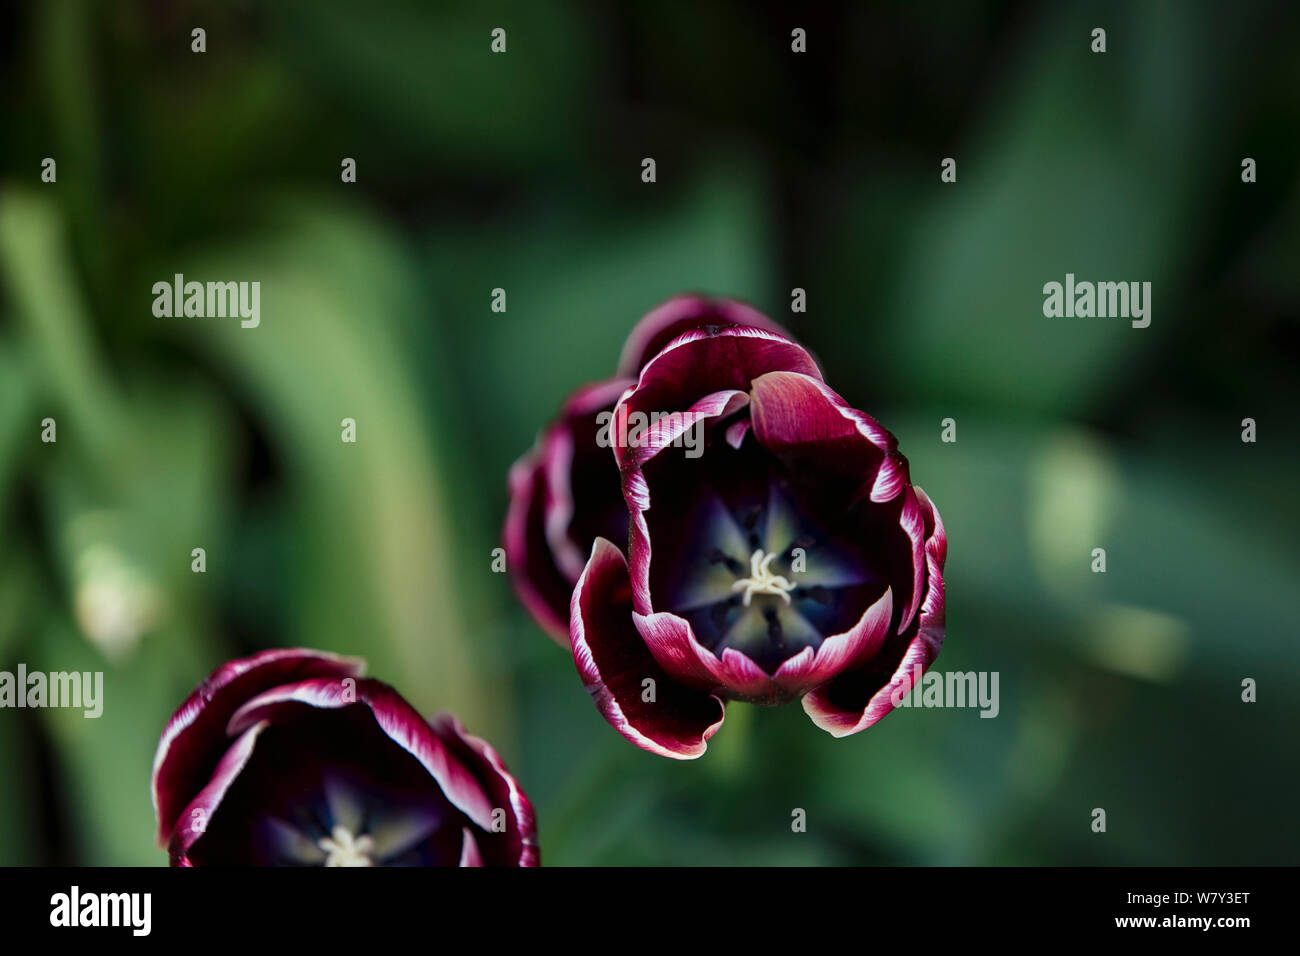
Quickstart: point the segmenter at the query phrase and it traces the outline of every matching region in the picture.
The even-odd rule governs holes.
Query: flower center
[[[321,838],[318,842],[319,848],[326,853],[325,867],[370,867],[374,865],[370,855],[374,850],[374,840],[368,835],[355,836],[347,826],[335,825],[329,837]]]
[[[755,594],[780,596],[788,606],[791,602],[790,593],[796,586],[783,576],[774,574],[770,568],[771,563],[779,556],[778,552],[765,552],[761,547],[753,551],[750,560],[750,576],[736,580],[731,587],[731,591],[742,591],[742,602],[744,606],[749,607]]]
[[[734,648],[770,674],[806,648],[818,649],[824,638],[850,629],[867,605],[860,603],[884,590],[874,569],[867,564],[862,546],[847,528],[830,533],[807,502],[809,496],[763,460],[754,460],[758,445],[748,441],[730,462],[724,455],[715,469],[697,484],[664,482],[665,492],[647,513],[647,527],[656,543],[649,578],[656,606],[687,620],[698,643],[718,657]]]

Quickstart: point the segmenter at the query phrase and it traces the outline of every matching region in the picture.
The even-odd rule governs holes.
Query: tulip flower
[[[671,324],[647,333],[645,319],[624,354],[640,367],[612,407],[612,467],[628,518],[628,535],[595,535],[570,596],[569,636],[576,667],[602,715],[616,730],[643,749],[674,758],[698,757],[722,722],[728,699],[774,706],[799,699],[813,723],[837,737],[864,730],[889,712],[936,657],[943,639],[946,536],[938,512],[923,491],[911,484],[908,465],[890,432],[828,387],[812,355],[768,320],[722,323],[710,320],[696,299],[699,322],[680,312]],[[571,493],[565,510],[568,528],[591,528],[585,497]],[[589,422],[569,426],[573,446],[590,440]],[[603,508],[610,490],[603,484],[591,500]],[[574,475],[558,467],[553,472],[575,488]]]
[[[428,722],[389,685],[361,677],[364,662],[313,650],[271,650],[222,665],[176,711],[162,734],[154,762],[152,791],[160,841],[175,866],[266,865],[372,866],[389,865],[533,866],[539,862],[532,806],[495,751],[445,713]]]

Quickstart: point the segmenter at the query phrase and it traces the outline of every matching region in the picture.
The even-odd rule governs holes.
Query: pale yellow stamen
[[[775,552],[767,553],[760,549],[756,549],[751,556],[751,577],[738,580],[732,584],[732,591],[743,590],[743,605],[750,606],[753,595],[779,595],[787,605],[791,603],[790,593],[796,586],[783,576],[772,573],[769,566],[779,554]]]
[[[368,834],[355,837],[349,829],[343,826],[334,826],[331,836],[320,839],[317,846],[328,854],[324,866],[329,867],[370,867],[374,865],[370,855],[374,849],[374,842]]]

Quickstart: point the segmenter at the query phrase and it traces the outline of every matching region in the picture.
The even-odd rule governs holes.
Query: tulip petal
[[[817,649],[815,654],[798,655],[782,664],[775,674],[775,680],[793,695],[800,695],[841,673],[867,661],[875,655],[889,634],[893,611],[893,588],[886,588],[884,594],[865,610],[857,624],[849,631],[826,638]]]
[[[693,329],[677,337],[645,365],[635,386],[620,399],[620,407],[626,406],[629,413],[662,414],[689,409],[701,396],[731,390],[749,391],[754,380],[768,373],[781,371],[797,373],[819,382],[821,374],[814,360],[802,346],[780,335],[757,328],[733,326]]]
[[[740,301],[722,298],[715,299],[700,295],[679,295],[668,300],[646,314],[629,333],[620,356],[619,375],[635,376],[647,362],[677,336],[692,329],[710,325],[724,326],[728,325],[747,326],[772,332],[787,338],[792,338],[782,327],[754,308]]]
[[[467,732],[457,719],[449,713],[441,713],[430,722],[434,731],[448,748],[473,775],[496,809],[505,809],[506,830],[502,833],[491,832],[481,835],[475,849],[482,845],[484,857],[496,865],[539,866],[539,847],[533,806],[494,748],[482,739]]]
[[[573,585],[584,564],[594,526],[604,531],[614,515],[625,522],[617,469],[611,449],[597,447],[598,417],[602,411],[611,411],[623,391],[633,383],[631,379],[614,379],[581,388],[564,403],[559,418],[540,435],[533,448],[513,464],[508,477],[509,505],[501,537],[512,584],[524,607],[553,639],[567,647],[569,603]]]
[[[912,584],[909,601],[901,616],[897,631],[902,634],[910,627],[922,598],[925,579],[927,575],[925,537],[926,532],[924,516],[915,489],[909,486],[906,491],[899,519],[900,526],[911,542],[912,570]]]
[[[866,498],[877,503],[891,500],[900,493],[908,482],[907,461],[898,451],[895,438],[870,416],[851,407],[820,379],[789,371],[773,371],[753,381],[751,413],[755,435],[761,444],[793,468],[814,466],[843,485],[836,493],[848,501]]]
[[[688,621],[676,614],[669,612],[640,613],[633,608],[633,622],[641,640],[659,665],[676,680],[696,689],[712,690],[724,687],[728,679],[728,672],[718,657],[698,642]]]
[[[617,477],[610,448],[599,446],[597,439],[602,429],[599,420],[600,412],[612,412],[622,393],[634,383],[629,379],[616,379],[584,387],[569,398],[562,409],[561,422],[548,431],[544,444],[544,462],[547,494],[545,498],[544,519],[546,539],[555,560],[570,586],[564,597],[565,639],[567,644],[567,607],[571,593],[571,586],[583,569],[591,540],[575,540],[573,532],[578,509],[604,508],[607,503],[591,501],[590,486],[582,480],[590,470],[599,472],[599,484],[610,489],[609,498],[614,499],[613,487]],[[574,500],[579,489],[589,492],[580,500]]]
[[[942,574],[947,551],[946,532],[937,509],[921,489],[914,487],[925,531],[926,591],[918,621],[906,634],[889,636],[879,652],[864,665],[841,674],[803,697],[804,709],[815,724],[838,738],[869,728],[891,711],[912,690],[917,678],[936,660],[943,641],[945,626],[945,592]]]
[[[225,729],[231,715],[251,697],[278,684],[316,677],[359,677],[364,671],[364,661],[306,649],[275,649],[226,663],[211,674],[176,711],[164,729],[155,755],[151,784],[152,798],[158,821],[157,840],[161,847],[167,844],[183,808],[211,778],[213,769],[231,744]]]
[[[937,509],[927,494],[918,486],[912,486],[917,496],[924,522],[925,547],[928,565],[932,565],[931,577],[936,578],[939,591],[937,606],[942,612],[943,602],[941,573],[946,562],[947,550],[946,530]]]
[[[936,635],[923,618],[916,634],[907,644],[892,674],[873,665],[843,674],[806,695],[802,702],[805,711],[816,725],[836,737],[848,736],[870,727],[894,709],[913,689],[917,676],[924,673],[937,656],[943,633]]]
[[[785,700],[786,696],[778,684],[749,656],[736,648],[728,647],[722,651],[721,659],[725,687],[729,696],[757,703],[779,703]],[[797,657],[812,657],[812,648],[805,648]]]
[[[621,551],[606,539],[597,538],[590,558],[574,591],[571,615],[571,640],[575,663],[584,683],[604,718],[622,735],[645,750],[681,760],[700,756],[724,719],[724,706],[720,697],[681,685],[663,669],[644,644],[633,621],[631,594],[627,562]],[[653,681],[653,700],[645,701],[646,679]]]
[[[339,679],[316,679],[274,687],[250,700],[230,718],[229,732],[236,735],[252,724],[275,719],[286,709],[307,706],[324,709],[339,708],[360,704],[368,706],[382,731],[397,744],[415,757],[435,780],[447,799],[479,827],[490,831],[493,805],[472,774],[441,740],[430,725],[392,688],[376,680],[362,679],[349,686]]]
[[[740,390],[732,389],[715,392],[700,399],[685,411],[665,413],[644,429],[624,428],[622,423],[627,422],[629,413],[626,406],[620,404],[615,411],[615,422],[619,429],[618,436],[620,441],[614,445],[616,459],[622,469],[638,468],[664,449],[669,447],[693,427],[714,418],[727,418],[748,404],[748,394]]]
[[[559,614],[572,587],[550,552],[545,531],[546,474],[543,455],[535,448],[520,459],[511,467],[508,478],[509,503],[502,538],[510,579],[518,598],[538,624],[558,643],[567,639],[567,612]]]
[[[670,674],[688,685],[725,691],[728,697],[763,704],[784,703],[827,681],[842,671],[870,659],[887,638],[893,611],[892,590],[887,588],[882,597],[868,607],[856,625],[848,631],[825,639],[815,652],[810,645],[782,663],[775,673],[770,675],[748,655],[733,647],[726,647],[719,657],[699,644],[688,621],[666,611],[650,615],[634,615],[639,630],[655,658]]]
[[[258,737],[269,725],[264,721],[250,725],[220,758],[208,782],[178,816],[178,821],[172,831],[168,848],[173,865],[189,865],[187,855],[190,848],[203,834],[225,795],[251,757]]]
[[[785,703],[794,696],[748,655],[733,646],[724,648],[720,656],[700,644],[689,621],[671,612],[657,612],[647,615],[633,613],[635,624],[645,644],[661,667],[674,678],[686,686],[707,691],[724,692],[727,697],[763,704]],[[800,653],[794,660],[812,661],[812,648],[806,648],[807,654]]]
[[[459,862],[459,867],[483,867],[483,860],[478,845],[471,830],[467,828],[462,828],[462,851]]]

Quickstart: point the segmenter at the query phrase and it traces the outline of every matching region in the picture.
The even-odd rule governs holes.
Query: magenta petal
[[[891,711],[913,689],[916,680],[935,660],[943,643],[945,624],[945,593],[942,572],[946,557],[946,533],[937,509],[920,488],[914,488],[925,527],[926,593],[914,634],[887,638],[884,647],[876,656],[857,668],[847,671],[811,692],[803,700],[803,707],[815,724],[837,737],[847,736],[869,727]]]
[[[590,507],[592,503],[575,500],[575,470],[591,468],[593,451],[601,474],[612,488],[614,473],[607,468],[612,451],[597,444],[597,417],[603,410],[611,413],[623,392],[633,384],[631,380],[619,378],[584,387],[568,399],[563,407],[560,422],[550,428],[543,443],[546,490],[544,520],[546,541],[557,564],[569,584],[561,609],[565,622],[562,644],[567,642],[567,611],[572,586],[584,567],[590,544],[590,540],[575,540],[572,533],[575,516],[579,508]]]
[[[359,677],[364,671],[364,661],[306,649],[276,649],[228,662],[213,672],[174,713],[163,731],[154,759],[151,787],[153,802],[158,821],[157,839],[160,846],[167,844],[182,810],[208,781],[230,743],[225,728],[232,714],[250,698],[275,685],[317,677]]]
[[[635,615],[638,629],[657,662],[678,679],[689,685],[724,691],[728,697],[764,704],[783,703],[801,695],[844,670],[870,659],[888,637],[893,609],[891,588],[867,609],[854,627],[847,632],[827,638],[816,651],[810,646],[787,660],[771,676],[739,649],[725,648],[720,659],[697,642],[688,622],[678,616],[664,612],[650,615]]]
[[[567,638],[567,612],[563,613],[565,595],[571,593],[571,586],[549,550],[545,533],[545,506],[546,502],[545,461],[539,450],[534,449],[514,463],[508,475],[509,504],[502,539],[510,579],[518,597],[533,618],[558,643]]]
[[[731,697],[761,704],[774,704],[785,703],[793,697],[774,677],[768,674],[746,654],[735,648],[725,648],[721,656],[724,673],[724,683],[727,694]],[[813,656],[812,648],[806,648],[792,660],[811,660]]]
[[[900,525],[912,543],[912,578],[911,599],[901,616],[897,631],[902,634],[911,626],[923,593],[924,582],[927,574],[925,540],[926,531],[925,520],[916,490],[909,486],[906,492],[899,520]]]
[[[462,828],[462,850],[458,866],[463,867],[471,867],[476,868],[484,866],[483,861],[479,848],[472,832],[469,828]]]
[[[796,343],[778,334],[755,328],[737,327],[693,329],[677,337],[645,365],[635,386],[620,399],[620,407],[626,405],[628,411],[648,414],[686,411],[702,396],[730,390],[749,391],[754,380],[766,374],[781,371],[797,373],[820,382],[820,371],[809,353]]]
[[[941,614],[943,606],[943,583],[941,574],[946,562],[947,548],[946,530],[935,506],[926,493],[918,486],[912,486],[920,505],[924,521],[925,547],[930,576],[938,590],[937,609]]]
[[[722,688],[728,683],[730,672],[713,653],[698,643],[688,622],[683,618],[670,612],[641,613],[633,607],[633,621],[641,640],[659,665],[676,680],[696,689],[711,690]],[[741,664],[739,670],[745,670]]]
[[[230,734],[238,734],[249,726],[264,720],[274,720],[284,709],[305,706],[320,708],[338,708],[359,704],[369,707],[380,727],[390,739],[417,758],[438,784],[445,796],[475,824],[486,831],[491,829],[493,804],[467,767],[445,746],[428,722],[391,687],[376,680],[364,679],[351,682],[335,679],[317,679],[274,687],[250,701],[232,716],[229,727]]]
[[[508,481],[510,500],[502,536],[510,579],[521,602],[543,629],[558,643],[568,646],[568,612],[573,585],[584,566],[592,535],[589,528],[606,526],[610,511],[623,515],[618,476],[611,449],[597,447],[598,414],[612,409],[623,391],[633,383],[631,379],[613,379],[581,388],[566,401],[557,420],[542,433],[532,449],[511,466]],[[590,492],[603,487],[610,489],[604,494]]]
[[[740,697],[755,699],[765,698],[771,692],[773,685],[771,677],[755,662],[743,652],[735,648],[725,648],[721,656],[726,686],[729,691]]]
[[[250,725],[221,757],[208,782],[178,816],[178,821],[173,827],[168,848],[174,866],[189,866],[187,851],[203,834],[225,795],[251,757],[257,738],[266,727],[266,721]]]
[[[634,623],[627,563],[620,549],[599,537],[572,597],[571,638],[575,663],[586,687],[604,718],[624,737],[647,751],[682,760],[700,756],[724,719],[724,704],[717,696],[685,686],[671,677],[648,651]],[[653,700],[646,701],[647,687],[653,687]]]
[[[739,449],[743,442],[745,436],[750,431],[752,424],[748,417],[737,421],[728,426],[725,432],[725,439],[730,447],[734,449]]]
[[[937,656],[942,640],[942,629],[937,635],[927,625],[923,615],[917,634],[909,643],[895,671],[882,681],[874,673],[866,691],[862,688],[862,672],[849,672],[816,689],[805,696],[802,702],[804,709],[815,724],[836,737],[848,736],[870,727],[886,715],[912,691],[917,677],[925,672]],[[853,699],[866,696],[865,703],[857,704]]]
[[[896,439],[869,415],[852,408],[820,379],[792,372],[774,371],[759,378],[753,383],[751,413],[755,435],[762,445],[784,460],[815,460],[819,466],[852,483],[851,496],[881,502],[891,500],[902,491],[908,480],[906,459],[898,453]]]
[[[504,809],[506,817],[506,831],[481,834],[475,845],[476,852],[484,852],[491,864],[529,867],[539,865],[539,850],[534,809],[531,803],[494,749],[482,739],[468,733],[453,715],[443,712],[430,721],[434,731],[448,748],[473,775],[496,809]],[[479,843],[487,850],[479,851]]]
[[[772,332],[787,338],[792,338],[782,327],[754,308],[739,301],[727,299],[713,299],[699,295],[681,295],[668,300],[646,314],[630,332],[622,351],[619,364],[619,375],[635,376],[645,363],[679,335],[692,329],[708,325],[730,325],[747,326]]]
[[[795,696],[747,655],[736,648],[725,648],[720,657],[699,643],[689,622],[678,615],[666,611],[648,614],[634,613],[636,626],[645,644],[655,659],[667,672],[684,685],[701,690],[723,693],[728,697],[763,704],[783,703]],[[795,660],[812,661],[812,650],[808,647],[806,655],[800,654]]]
[[[627,425],[628,408],[620,404],[615,410],[616,436],[618,440],[614,446],[615,456],[622,468],[638,468],[698,424],[712,419],[729,417],[748,403],[748,395],[745,391],[730,389],[709,394],[695,402],[686,411],[666,413],[641,431]]]
[[[870,659],[875,655],[889,634],[893,610],[892,588],[887,588],[882,597],[866,609],[858,622],[849,631],[826,638],[813,654],[810,648],[782,664],[774,677],[791,695],[800,695],[841,673]]]

